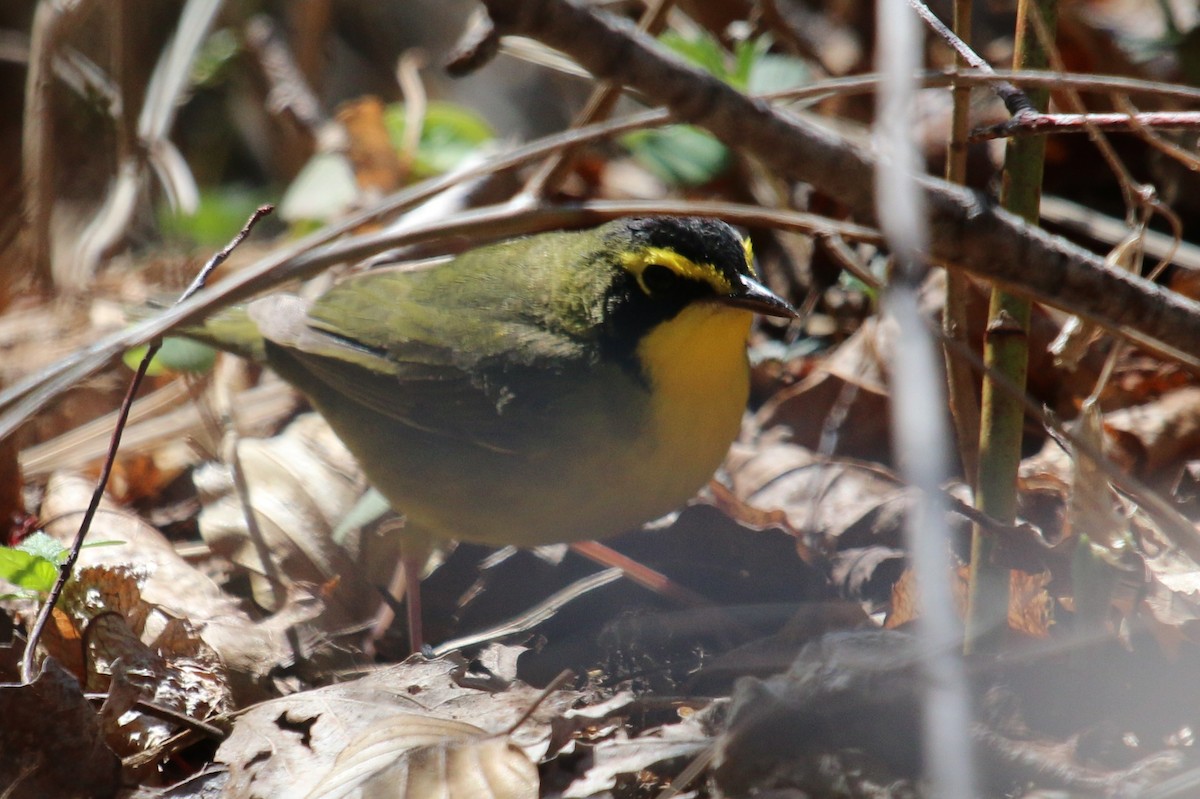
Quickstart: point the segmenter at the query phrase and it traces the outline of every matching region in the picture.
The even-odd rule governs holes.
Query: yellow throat
[[[646,476],[646,486],[657,485],[668,508],[701,487],[723,460],[730,442],[738,434],[749,391],[749,370],[745,347],[753,316],[752,312],[716,303],[699,303],[686,307],[676,317],[655,327],[637,346],[637,355],[650,385],[651,408],[647,445],[653,449],[646,462],[657,465],[659,473]]]

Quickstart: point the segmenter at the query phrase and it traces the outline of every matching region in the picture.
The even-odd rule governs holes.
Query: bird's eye
[[[646,290],[652,294],[666,293],[675,288],[680,278],[675,271],[665,266],[657,264],[652,264],[645,267],[641,275],[642,283]]]

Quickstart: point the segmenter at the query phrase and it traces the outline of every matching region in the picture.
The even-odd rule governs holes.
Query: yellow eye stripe
[[[656,247],[648,247],[637,252],[623,253],[621,259],[623,267],[636,276],[641,289],[649,295],[650,291],[644,281],[643,274],[647,267],[654,265],[667,267],[683,278],[707,282],[719,295],[729,295],[732,291],[732,286],[727,278],[712,265],[705,263],[698,264],[672,250]]]

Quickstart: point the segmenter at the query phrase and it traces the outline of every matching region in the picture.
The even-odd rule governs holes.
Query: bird
[[[419,645],[420,614],[415,599],[420,564],[431,543],[442,539],[524,547],[603,538],[629,530],[681,506],[712,477],[738,433],[750,391],[746,341],[755,314],[795,318],[795,309],[756,278],[750,241],[718,219],[664,216],[624,218],[587,230],[549,232],[478,247],[429,269],[382,268],[350,275],[314,300],[283,292],[249,302],[235,324],[208,324],[195,337],[258,358],[304,394],[360,463],[367,478],[406,520],[404,552],[410,640]]]

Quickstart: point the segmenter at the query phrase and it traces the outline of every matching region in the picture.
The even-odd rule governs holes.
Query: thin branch
[[[1200,130],[1200,112],[1178,111],[1160,112],[1033,114],[1014,118],[974,131],[969,140],[974,142],[1000,138],[1040,135],[1089,133],[1089,128],[1109,132],[1136,132],[1140,129],[1171,130]]]
[[[955,51],[957,59],[984,74],[994,75],[995,72],[987,61],[980,56],[958,35],[944,24],[928,7],[922,0],[909,0],[909,5],[926,24],[947,44]],[[1017,118],[1036,112],[1036,108],[1025,93],[1008,81],[999,81],[990,85],[1004,103],[1010,114]]]
[[[335,238],[424,201],[460,183],[537,160],[557,148],[671,121],[670,110],[656,110],[549,136],[465,169],[401,190],[369,208],[280,249],[183,306],[109,336],[0,392],[0,438],[6,437],[44,405],[127,350],[177,325],[195,322],[217,308],[317,270],[342,258],[364,257],[389,247],[418,243],[450,232],[471,237],[482,229],[505,225],[509,236],[541,229],[556,219],[561,225],[603,220],[602,204],[568,209],[488,209],[405,232],[389,242],[358,236],[337,247],[328,246]],[[1199,368],[1200,360],[1188,354],[1200,336],[1200,311],[1195,304],[1147,281],[1108,273],[1099,258],[1052,236],[1020,224],[970,192],[923,180],[931,195],[935,224],[933,258],[1021,288],[1051,304],[1085,314],[1113,329]],[[726,139],[756,154],[779,173],[807,180],[869,217],[873,163],[853,144],[737,93],[734,110],[706,123],[721,128]],[[630,52],[651,63],[649,77],[638,81],[661,95],[667,88],[708,102],[713,91],[734,91],[671,60],[665,84],[657,82],[664,58],[635,36]],[[1112,89],[1198,100],[1200,90],[1119,78],[1084,78],[1032,72],[998,73],[999,77],[1036,85],[1068,84],[1100,91]],[[833,93],[873,92],[879,77],[829,80],[806,90],[777,95],[817,100]],[[591,60],[601,60],[604,49],[626,35],[604,28],[599,47],[569,29],[556,35],[583,43]],[[926,74],[926,85],[948,85],[953,78],[973,85],[991,83],[997,77],[951,72]],[[646,213],[646,205],[628,204],[629,212]],[[680,213],[678,204],[662,207],[666,213]],[[742,205],[739,214],[753,215]]]
[[[43,631],[79,557],[84,541],[102,500],[115,460],[117,450],[135,398],[152,360],[161,345],[161,340],[154,340],[150,345],[129,385],[113,429],[108,455],[102,465],[95,490],[81,521],[67,559],[61,566],[55,583],[41,607],[33,625],[21,662],[22,681],[27,684],[37,678],[34,669],[35,651]],[[255,211],[234,239],[206,263],[197,277],[175,304],[182,304],[202,288],[212,273],[246,237],[261,218],[273,210],[272,206],[262,206]]]
[[[980,417],[979,384],[970,370],[943,345],[946,368],[949,406],[956,433],[958,451],[963,472],[968,484],[973,484],[978,470],[978,448]],[[968,184],[968,134],[970,109],[970,86],[957,83],[953,85],[951,133],[947,146],[945,177],[948,182],[964,186]],[[968,342],[971,277],[948,269],[942,331],[945,337],[964,345]],[[954,0],[954,28],[966,49],[972,53],[969,43],[972,15],[972,0]],[[956,51],[956,66],[961,68],[972,61],[971,55]]]

